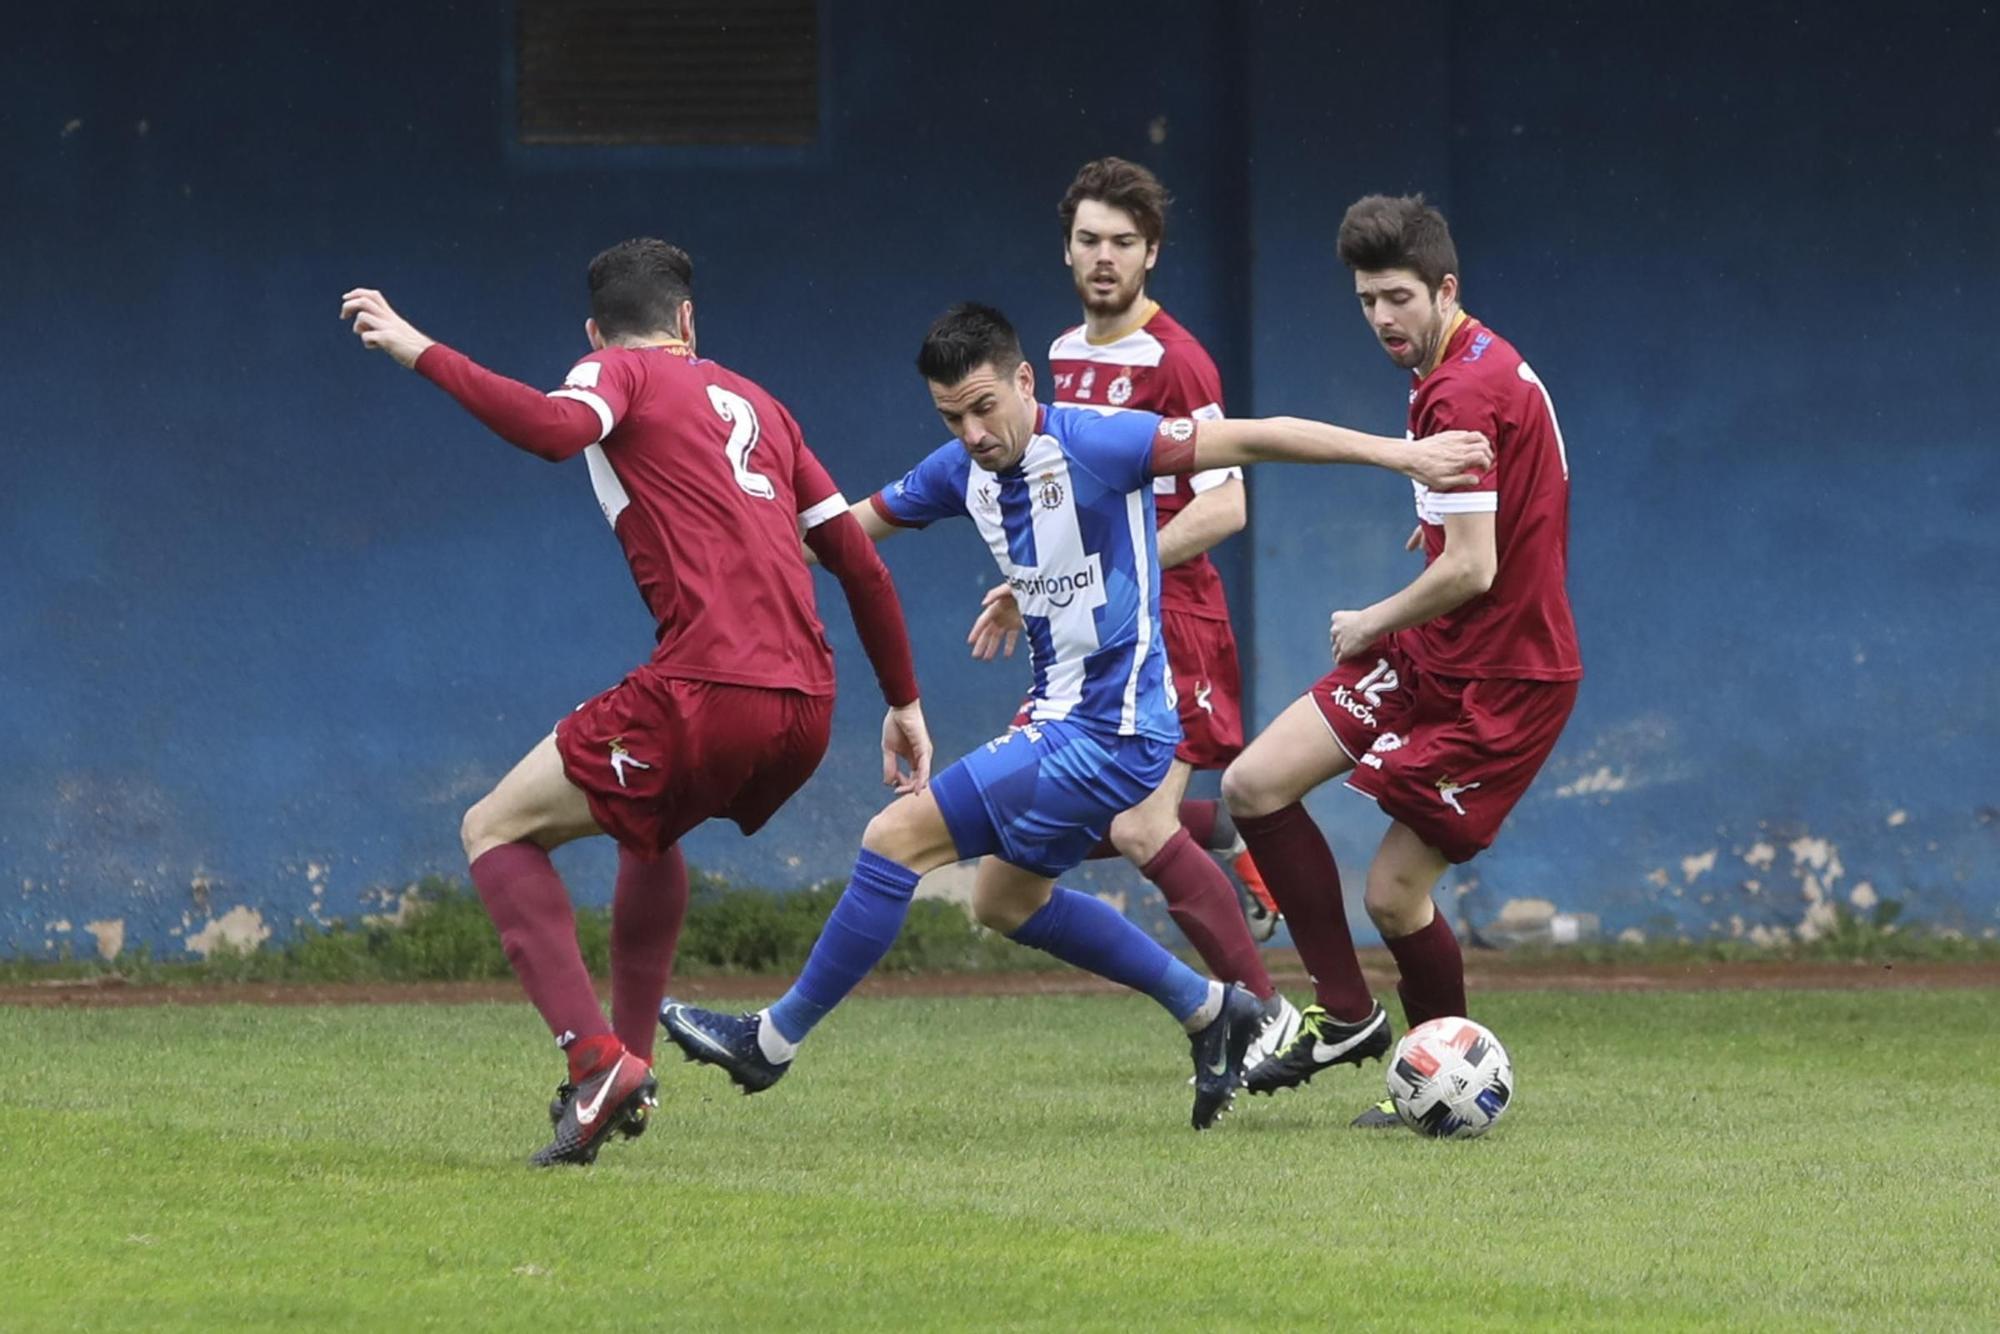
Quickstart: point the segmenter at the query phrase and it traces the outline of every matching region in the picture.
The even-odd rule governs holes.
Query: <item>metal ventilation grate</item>
[[[528,144],[797,145],[815,142],[819,126],[818,0],[517,0],[517,94],[519,138]]]

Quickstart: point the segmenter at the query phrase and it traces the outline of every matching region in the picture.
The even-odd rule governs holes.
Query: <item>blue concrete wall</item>
[[[610,239],[664,232],[696,254],[703,347],[787,400],[852,495],[893,476],[939,434],[908,359],[929,316],[966,295],[1002,303],[1034,340],[1074,319],[1051,210],[1077,161],[1114,150],[1154,164],[1180,198],[1156,293],[1211,343],[1239,410],[1308,412],[1397,431],[1403,393],[1351,310],[1329,241],[1341,207],[1366,189],[1426,188],[1453,213],[1472,308],[1518,342],[1556,393],[1576,473],[1572,584],[1591,675],[1564,747],[1462,899],[1475,923],[1532,899],[1647,932],[1799,927],[1808,894],[1906,899],[1915,913],[1977,932],[1994,926],[1995,557],[1993,428],[1976,417],[2000,262],[2000,100],[1986,69],[2000,39],[1993,15],[1743,17],[1721,6],[1615,20],[1584,4],[1505,13],[1433,0],[1386,16],[1276,4],[1158,6],[1166,21],[1093,39],[1071,7],[1033,5],[975,29],[934,5],[829,6],[829,124],[807,153],[531,150],[510,143],[504,8],[352,5],[324,14],[218,4],[186,16],[101,0],[28,21],[0,52],[0,132],[13,178],[0,204],[8,277],[0,346],[12,380],[0,495],[0,955],[149,942],[155,949],[384,908],[419,873],[457,870],[457,816],[561,713],[645,654],[648,624],[581,474],[507,451],[428,386],[355,348],[334,314],[347,285],[380,285],[425,329],[518,377],[552,383],[581,347],[582,263]],[[1259,717],[1268,717],[1321,669],[1326,614],[1402,581],[1408,491],[1387,477],[1283,474],[1253,481],[1253,539],[1233,571]],[[697,863],[781,887],[839,873],[877,797],[870,734],[879,710],[835,587],[821,588],[845,683],[834,752],[811,788],[756,841],[709,829],[688,844]],[[936,532],[886,548],[910,608],[932,721],[947,754],[989,735],[1019,692],[1019,668],[964,668],[958,640],[990,569],[969,534]],[[1341,793],[1317,806],[1357,872],[1382,821]],[[607,896],[609,858],[587,847],[562,858],[581,899]]]

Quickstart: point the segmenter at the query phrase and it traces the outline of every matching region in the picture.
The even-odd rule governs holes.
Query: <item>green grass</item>
[[[1498,993],[1480,1005],[1515,1057],[1521,1099],[1492,1136],[1464,1144],[1344,1128],[1379,1078],[1340,1071],[1304,1092],[1249,1100],[1207,1136],[1188,1130],[1183,1041],[1147,1003],[1112,997],[853,1003],[826,1024],[792,1076],[772,1092],[745,1100],[709,1069],[662,1063],[663,1108],[644,1140],[610,1147],[595,1170],[534,1173],[520,1163],[545,1138],[544,1101],[559,1070],[527,1007],[0,1011],[0,1328],[877,1328],[1325,1329],[1990,1327],[2000,1309],[2000,1071],[1990,992],[1628,994]]]

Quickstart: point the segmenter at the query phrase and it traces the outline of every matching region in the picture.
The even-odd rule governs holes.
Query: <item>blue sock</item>
[[[1166,1007],[1178,1022],[1187,1020],[1208,998],[1208,981],[1181,962],[1109,904],[1091,895],[1056,887],[1048,903],[1010,935],[1012,940],[1048,953],[1064,961],[1148,995]]]
[[[789,1042],[800,1042],[886,954],[904,923],[919,875],[902,865],[864,849],[858,855],[852,877],[791,989],[767,1011],[773,1025]]]

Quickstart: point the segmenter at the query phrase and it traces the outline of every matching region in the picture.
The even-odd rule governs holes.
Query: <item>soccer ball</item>
[[[1466,1018],[1452,1017],[1432,1020],[1415,1027],[1399,1041],[1386,1073],[1388,1093],[1402,1122],[1420,1134],[1443,1138],[1474,1138],[1489,1131],[1513,1100],[1514,1082],[1510,1059],[1493,1032]]]

